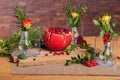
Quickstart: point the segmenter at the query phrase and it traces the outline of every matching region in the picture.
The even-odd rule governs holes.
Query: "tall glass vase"
[[[72,44],[77,44],[77,38],[79,35],[78,31],[78,27],[72,27],[71,31],[73,36],[72,39]]]
[[[21,53],[22,53],[26,54],[31,48],[31,43],[29,39],[28,32],[29,31],[22,31],[21,37],[19,43],[18,47]]]

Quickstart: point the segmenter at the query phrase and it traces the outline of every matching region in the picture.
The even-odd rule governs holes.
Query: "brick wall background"
[[[43,26],[41,27],[45,29],[52,26],[61,26],[65,27],[67,26],[65,14],[62,8],[62,3],[67,4],[67,0],[0,0],[0,39],[2,39],[9,36],[14,30],[18,29],[18,28],[15,23],[17,22],[16,18],[15,17],[14,11],[14,7],[17,6],[21,7],[27,14],[29,17],[33,22],[33,26],[37,26],[38,25]],[[82,27],[84,31],[83,31],[85,36],[88,36],[99,35],[99,29],[96,27],[94,25],[92,21],[93,19],[97,19],[99,15],[100,16],[101,16],[105,13],[103,12],[108,12],[112,14],[113,18],[112,20],[116,22],[117,22],[117,32],[120,33],[120,0],[72,0],[74,5],[79,3],[82,4],[86,4],[88,6],[88,10],[86,14],[84,16],[81,23],[82,23],[81,27]]]

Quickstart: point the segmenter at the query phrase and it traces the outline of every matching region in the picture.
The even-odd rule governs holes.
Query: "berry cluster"
[[[83,38],[82,36],[78,36],[77,40],[77,44],[83,44],[83,43],[87,44],[87,43]]]
[[[91,67],[99,65],[98,64],[96,61],[92,60],[91,61],[87,61],[85,62],[86,66]]]
[[[51,52],[45,53],[45,56],[48,56],[49,54],[54,56],[63,55],[70,55],[70,53],[68,52],[62,52],[64,51],[59,52],[53,51],[49,51]]]
[[[106,43],[111,41],[109,39],[110,36],[110,32],[108,33],[104,36],[103,42],[104,40],[104,44],[108,44]]]

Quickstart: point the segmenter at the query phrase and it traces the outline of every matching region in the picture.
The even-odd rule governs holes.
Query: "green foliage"
[[[100,28],[101,32],[100,30],[100,35],[102,38],[106,35],[104,34],[108,34],[110,32],[112,35],[111,34],[109,40],[110,38],[110,40],[115,37],[118,37],[119,35],[120,34],[116,34],[114,31],[116,25],[113,21],[112,25],[110,24],[111,18],[112,18],[110,14],[107,13],[105,14],[104,15],[102,18],[98,18],[98,20],[93,20],[93,23]]]
[[[77,46],[75,45],[71,45],[73,44],[70,45],[63,51],[68,52],[70,53],[77,48]]]
[[[19,25],[21,29],[21,30],[26,31],[28,31],[30,29],[28,28],[23,27],[23,20],[27,19],[27,15],[26,14],[20,7],[16,6],[15,9],[15,16],[18,20],[18,22],[17,22]]]
[[[5,56],[9,55],[12,51],[17,50],[17,47],[18,41],[20,38],[20,31],[17,31],[13,33],[14,34],[9,37],[2,40],[4,41],[0,42],[0,56]]]
[[[95,25],[99,27],[100,25],[100,24],[97,20],[93,20],[93,22]]]
[[[109,38],[109,40],[111,40],[115,37],[116,37],[120,36],[120,34],[112,33]]]
[[[4,40],[0,42],[0,56],[6,56],[10,55],[11,52],[18,50],[18,45],[21,35],[21,30],[17,30],[19,31],[15,31],[10,37],[3,39]],[[39,33],[40,29],[40,27],[36,28],[30,28],[29,32],[28,30],[29,34],[30,41],[32,45],[32,47],[39,47],[34,44],[37,43],[38,44],[40,39],[39,38],[41,34],[41,37],[43,33]]]
[[[24,60],[28,58],[27,57],[26,55],[21,53],[21,54],[18,55],[18,59]]]
[[[15,8],[16,17],[18,18],[19,22],[17,23],[22,24],[22,21],[27,18],[27,16],[25,12],[20,8],[17,6]]]
[[[85,62],[89,60],[93,60],[94,59],[94,55],[95,51],[93,47],[92,47],[88,44],[87,44],[83,47],[87,50],[86,51],[85,55],[81,57],[78,53],[77,57],[71,57],[71,60],[66,60],[65,66],[67,66],[71,64],[77,64],[82,63],[80,64],[85,64]]]
[[[87,6],[85,5],[82,6],[79,4],[74,7],[72,3],[72,0],[69,0],[69,2],[67,6],[63,4],[63,8],[65,12],[68,22],[69,26],[74,27],[79,27],[80,26],[80,22],[84,13],[87,11]],[[78,14],[79,15],[75,18],[73,18],[71,14],[72,13],[74,12]]]

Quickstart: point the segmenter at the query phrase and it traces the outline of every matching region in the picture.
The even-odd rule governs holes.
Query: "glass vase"
[[[77,37],[79,36],[78,29],[77,27],[72,27],[71,31],[73,36],[72,39],[72,44],[77,44]]]
[[[19,43],[18,47],[21,53],[22,53],[26,54],[31,48],[31,43],[29,39],[28,32],[29,31],[22,31],[21,37]]]
[[[113,62],[112,56],[111,43],[112,42],[106,42],[108,43],[104,44],[104,46],[99,55],[99,60],[98,61],[100,65],[107,66],[111,67],[112,66],[116,63]]]

